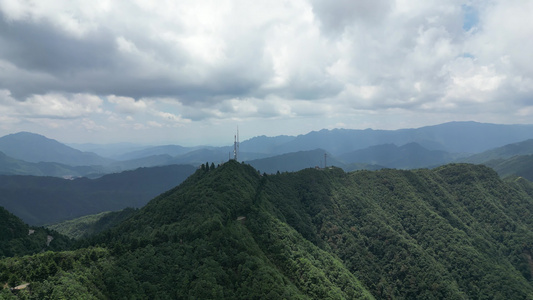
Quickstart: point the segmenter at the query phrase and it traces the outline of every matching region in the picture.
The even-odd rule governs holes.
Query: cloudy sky
[[[34,132],[65,142],[123,142],[230,145],[237,125],[243,139],[259,135],[295,135],[325,128],[387,129],[410,128],[447,122],[469,120],[494,123],[533,123],[533,0],[452,0],[448,1],[418,0],[243,0],[109,1],[0,0],[0,135],[24,131]]]

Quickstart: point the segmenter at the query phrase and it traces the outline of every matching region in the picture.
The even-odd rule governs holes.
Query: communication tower
[[[234,156],[234,160],[236,161],[238,160],[239,146],[239,131],[237,126],[237,133],[234,137],[234,148],[233,152]]]

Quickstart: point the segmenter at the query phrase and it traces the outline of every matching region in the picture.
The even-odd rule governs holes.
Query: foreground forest
[[[293,173],[266,175],[245,164],[230,161],[217,168],[213,165],[200,169],[179,186],[159,196],[115,226],[91,237],[78,240],[76,245],[62,244],[69,251],[48,251],[26,256],[27,251],[0,260],[0,298],[15,299],[346,299],[533,299],[533,184],[520,177],[502,181],[492,169],[480,165],[462,164],[446,165],[435,169],[362,171],[347,173],[338,168],[308,169]],[[15,238],[5,234],[4,240]]]

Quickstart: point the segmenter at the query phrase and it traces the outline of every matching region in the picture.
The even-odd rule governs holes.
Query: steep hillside
[[[167,190],[179,184],[195,171],[195,167],[184,165],[173,165],[164,167],[144,168],[115,174],[111,174],[95,179],[79,178],[72,180],[50,177],[26,176],[0,176],[0,205],[19,217],[29,224],[36,225],[51,224],[85,215],[108,211],[120,210],[129,207],[141,207],[154,197]]]
[[[29,290],[21,292],[42,295],[65,294],[68,281],[84,298],[139,299],[356,299],[360,298],[397,299],[529,299],[533,294],[531,258],[533,254],[533,185],[524,179],[506,183],[492,170],[483,166],[463,164],[446,165],[433,170],[400,171],[394,170],[343,172],[339,167],[322,170],[306,169],[299,172],[262,176],[250,166],[231,161],[219,167],[200,169],[179,186],[157,197],[120,224],[90,239],[82,241],[79,247],[96,246],[105,248],[86,248],[71,252],[0,260],[0,278],[10,286],[23,282],[30,283]],[[34,261],[43,261],[49,271],[41,276],[36,276]],[[68,256],[73,263],[64,264]]]
[[[55,140],[47,138],[41,135],[27,132],[21,132],[19,133],[7,135],[0,138],[0,151],[11,157],[29,162],[55,162],[73,166],[104,165],[112,162],[112,160],[103,158],[93,153],[87,152],[83,152],[67,146]]]
[[[69,239],[54,231],[41,228],[30,227],[24,223],[18,218],[0,206],[0,258],[6,257],[27,255],[50,250],[63,250],[72,244]]]
[[[132,208],[127,208],[122,210],[113,212],[104,212],[92,215],[85,216],[55,224],[47,225],[46,228],[54,230],[64,235],[73,239],[78,239],[96,234],[116,225],[133,215],[136,210]]]
[[[182,273],[175,278],[189,278],[176,284],[188,290],[194,290],[198,282],[204,282],[210,291],[228,290],[222,282],[242,282],[228,273],[239,262],[230,249],[237,246],[251,256],[250,248],[259,248],[266,257],[261,259],[267,264],[274,264],[301,292],[304,288],[292,272],[304,269],[308,262],[310,271],[323,268],[317,258],[332,253],[342,259],[341,266],[346,268],[379,298],[479,298],[496,295],[516,299],[532,294],[531,271],[528,266],[528,255],[533,249],[533,203],[531,196],[502,182],[494,171],[481,166],[465,165],[449,165],[433,170],[404,171],[386,170],[374,172],[364,171],[346,174],[339,168],[324,171],[309,169],[296,173],[259,177],[253,169],[232,163],[206,174],[198,174],[179,188],[152,201],[144,210],[102,238],[115,247],[137,250],[125,257],[123,263],[140,255],[147,259],[143,244],[177,246],[190,261],[214,260],[210,264],[200,263],[205,272],[189,277],[191,265],[174,259]],[[227,245],[226,251],[222,249],[213,245]],[[302,254],[306,263],[296,258]],[[154,229],[146,233],[146,225]],[[163,260],[175,258],[162,256]],[[141,278],[134,275],[135,282]]]
[[[97,238],[94,242],[107,244],[117,252],[123,253],[111,270],[106,285],[116,287],[110,297],[126,296],[155,297],[191,297],[207,299],[255,299],[259,298],[276,299],[286,298],[295,299],[319,299],[366,298],[370,297],[354,276],[347,270],[337,258],[306,240],[296,231],[263,208],[261,191],[264,181],[253,168],[231,161],[218,169],[198,172],[177,188],[153,200],[140,212],[109,232]],[[137,273],[138,268],[145,269],[147,274],[159,274],[157,278]],[[130,284],[118,286],[112,277],[119,278]],[[133,262],[126,268],[120,267],[126,261]],[[142,288],[134,282],[142,282]]]
[[[520,155],[505,159],[497,159],[486,162],[484,164],[494,169],[501,177],[516,176],[523,177],[529,180],[529,181],[533,181],[533,155]]]
[[[526,155],[533,154],[533,138],[528,140],[524,141],[507,145],[493,149],[461,159],[461,161],[471,163],[484,163],[488,162],[492,160],[505,159],[520,155]]]

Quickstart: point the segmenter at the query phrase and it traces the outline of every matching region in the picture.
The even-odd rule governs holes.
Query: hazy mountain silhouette
[[[10,157],[1,152],[0,153],[0,175],[25,175],[46,176],[63,177],[68,178],[84,176],[89,174],[104,173],[104,168],[97,166],[72,166],[64,164],[51,162],[44,162],[32,163]]]
[[[410,143],[399,147],[393,144],[388,144],[373,146],[363,149],[347,153],[337,156],[339,159],[347,164],[354,163],[363,163],[384,166],[390,168],[394,168],[409,169],[427,167],[435,167],[452,161],[457,157],[447,152],[438,150],[429,150],[416,143]]]
[[[314,131],[304,135],[299,135],[294,139],[277,147],[275,153],[293,152],[321,148],[335,155],[382,144],[391,144],[402,145],[414,142],[430,150],[442,150],[452,153],[476,153],[507,144],[533,138],[533,125],[511,125],[489,124],[473,122],[451,122],[438,125],[422,127],[415,129],[383,130],[368,129],[364,130],[340,129]]]
[[[464,162],[475,163],[482,163],[497,159],[505,159],[510,158],[517,155],[522,155],[533,154],[533,139],[529,139],[521,142],[510,144],[500,147],[488,150],[481,153],[475,154],[460,160]]]
[[[42,162],[55,162],[73,166],[104,165],[112,162],[112,160],[101,157],[93,153],[87,152],[83,152],[65,145],[55,140],[47,138],[41,135],[27,132],[19,132],[19,133],[7,135],[0,138],[0,151],[9,156],[17,159],[35,163]]]
[[[525,178],[530,181],[533,181],[533,155],[518,155],[510,158],[504,159],[497,159],[488,161],[483,163],[483,164],[492,168],[502,177],[514,176],[521,177]]]
[[[261,172],[269,174],[280,172],[289,172],[298,171],[307,168],[316,168],[314,167],[322,168],[324,167],[324,163],[326,151],[322,149],[316,149],[309,151],[301,151],[283,154],[271,157],[248,161],[249,164]],[[326,161],[328,166],[344,167],[345,164],[328,154],[327,153]]]
[[[120,210],[129,207],[142,207],[151,199],[161,193],[179,184],[195,171],[195,167],[188,165],[170,165],[170,166],[147,168],[140,168],[136,170],[106,175],[96,179],[79,178],[70,180],[52,177],[32,176],[0,176],[0,205],[19,217],[27,223],[33,225],[40,225],[54,223],[64,220],[99,212]]]

